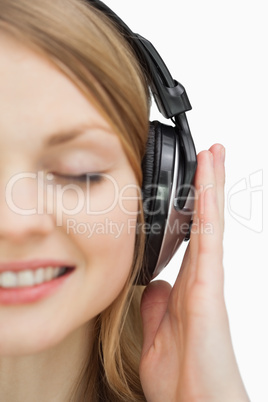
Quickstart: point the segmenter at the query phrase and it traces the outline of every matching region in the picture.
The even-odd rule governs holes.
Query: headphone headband
[[[184,87],[180,83],[173,79],[166,65],[152,44],[146,39],[140,35],[132,32],[128,26],[108,7],[103,2],[96,0],[91,0],[90,2],[96,8],[104,13],[115,23],[122,34],[131,45],[138,57],[142,66],[146,68],[147,76],[152,92],[158,107],[162,115],[167,118],[171,118],[177,115],[188,111],[192,108]]]
[[[175,208],[182,209],[185,205],[193,180],[197,165],[196,152],[185,112],[191,110],[191,105],[184,87],[177,81],[173,79],[169,71],[161,57],[154,47],[149,41],[138,34],[133,33],[127,25],[108,7],[102,1],[96,0],[88,0],[90,4],[101,11],[113,21],[136,53],[141,65],[145,70],[154,99],[161,114],[166,118],[171,118],[175,125],[178,133],[179,139],[184,155],[185,174],[183,182],[176,194],[176,203]]]

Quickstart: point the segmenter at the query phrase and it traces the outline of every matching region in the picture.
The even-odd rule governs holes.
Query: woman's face
[[[123,288],[131,269],[135,237],[135,225],[138,207],[138,194],[135,176],[118,139],[104,119],[71,81],[67,78],[46,59],[23,46],[7,35],[1,33],[0,40],[0,182],[1,189],[0,216],[0,268],[2,285],[0,289],[0,354],[5,355],[28,353],[42,350],[58,343],[74,330],[80,327],[110,305]],[[53,275],[59,275],[57,269],[47,269],[48,265],[76,267],[60,278],[49,279]],[[69,176],[80,176],[90,172],[88,180],[80,181]],[[12,268],[3,267],[3,263],[16,263]],[[27,263],[20,267],[19,262]]]

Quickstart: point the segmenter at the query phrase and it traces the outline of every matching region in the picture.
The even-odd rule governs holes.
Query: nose
[[[38,183],[37,174],[33,173],[22,173],[11,176],[11,178],[0,181],[0,240],[7,239],[14,241],[21,241],[30,236],[43,235],[47,234],[54,229],[53,217],[45,212],[45,206],[42,189]]]

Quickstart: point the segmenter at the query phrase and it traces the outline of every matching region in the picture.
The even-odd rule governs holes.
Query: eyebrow
[[[53,134],[44,141],[44,146],[46,147],[50,147],[56,145],[65,143],[83,134],[87,129],[88,131],[89,127],[77,127],[73,129],[69,129],[60,131],[54,134]]]

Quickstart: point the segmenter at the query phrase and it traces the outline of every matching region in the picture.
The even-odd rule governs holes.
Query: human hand
[[[217,143],[207,151],[202,151],[198,156],[198,166],[195,178],[196,195],[192,231],[191,236],[178,277],[173,288],[165,281],[156,281],[149,284],[144,293],[141,305],[144,333],[144,342],[140,366],[140,378],[147,402],[210,402],[236,402],[249,401],[238,368],[232,345],[226,308],[224,299],[223,248],[224,213],[224,184],[225,180],[224,159],[224,147]],[[210,226],[211,231],[205,229]]]

